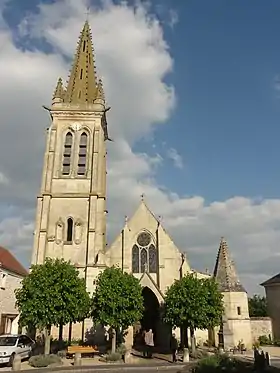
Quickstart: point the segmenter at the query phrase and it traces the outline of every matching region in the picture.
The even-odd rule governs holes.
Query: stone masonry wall
[[[271,336],[271,338],[273,338],[272,327],[272,323],[271,318],[267,317],[262,317],[256,318],[258,317],[253,317],[249,320],[251,320],[251,325],[252,337],[253,341],[257,341],[259,337],[264,335],[268,337]]]

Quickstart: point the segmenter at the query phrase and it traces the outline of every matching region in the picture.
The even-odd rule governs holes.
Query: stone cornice
[[[44,196],[48,196],[52,198],[88,198],[92,196],[96,196],[98,198],[106,200],[106,196],[96,193],[42,193],[42,194],[37,196],[37,198],[43,198]]]

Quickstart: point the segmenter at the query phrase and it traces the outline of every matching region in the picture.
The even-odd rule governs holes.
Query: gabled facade
[[[11,333],[18,333],[18,322],[19,314],[16,305],[15,290],[21,287],[21,283],[23,279],[28,273],[24,268],[17,260],[6,248],[0,247],[0,334]]]
[[[126,223],[122,231],[106,251],[107,264],[112,265],[118,265],[128,272],[132,272],[136,277],[140,279],[146,268],[149,274],[160,290],[164,293],[174,280],[180,278],[180,276],[190,272],[190,267],[188,261],[181,253],[163,227],[160,221],[150,210],[143,199],[135,213]]]

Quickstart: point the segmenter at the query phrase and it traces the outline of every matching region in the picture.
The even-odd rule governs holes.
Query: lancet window
[[[70,216],[67,220],[67,225],[66,238],[66,242],[71,243],[72,243],[73,239],[73,220]]]
[[[68,132],[65,137],[64,147],[63,158],[63,166],[62,171],[63,175],[68,175],[70,174],[71,166],[71,160],[73,141],[73,137],[71,132]]]
[[[157,250],[153,242],[151,235],[147,232],[141,232],[138,236],[135,244],[132,249],[132,273],[143,273],[146,271],[150,273],[157,273]]]
[[[86,163],[87,149],[88,137],[86,133],[84,132],[83,132],[80,137],[79,150],[78,165],[78,169],[77,174],[82,176],[86,174]]]

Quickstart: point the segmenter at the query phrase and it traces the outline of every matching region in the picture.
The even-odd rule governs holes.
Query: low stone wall
[[[272,322],[270,318],[268,317],[253,317],[249,319],[251,320],[251,322],[252,340],[254,341],[258,340],[259,336],[261,336],[265,335],[265,336],[273,338],[272,329]]]

